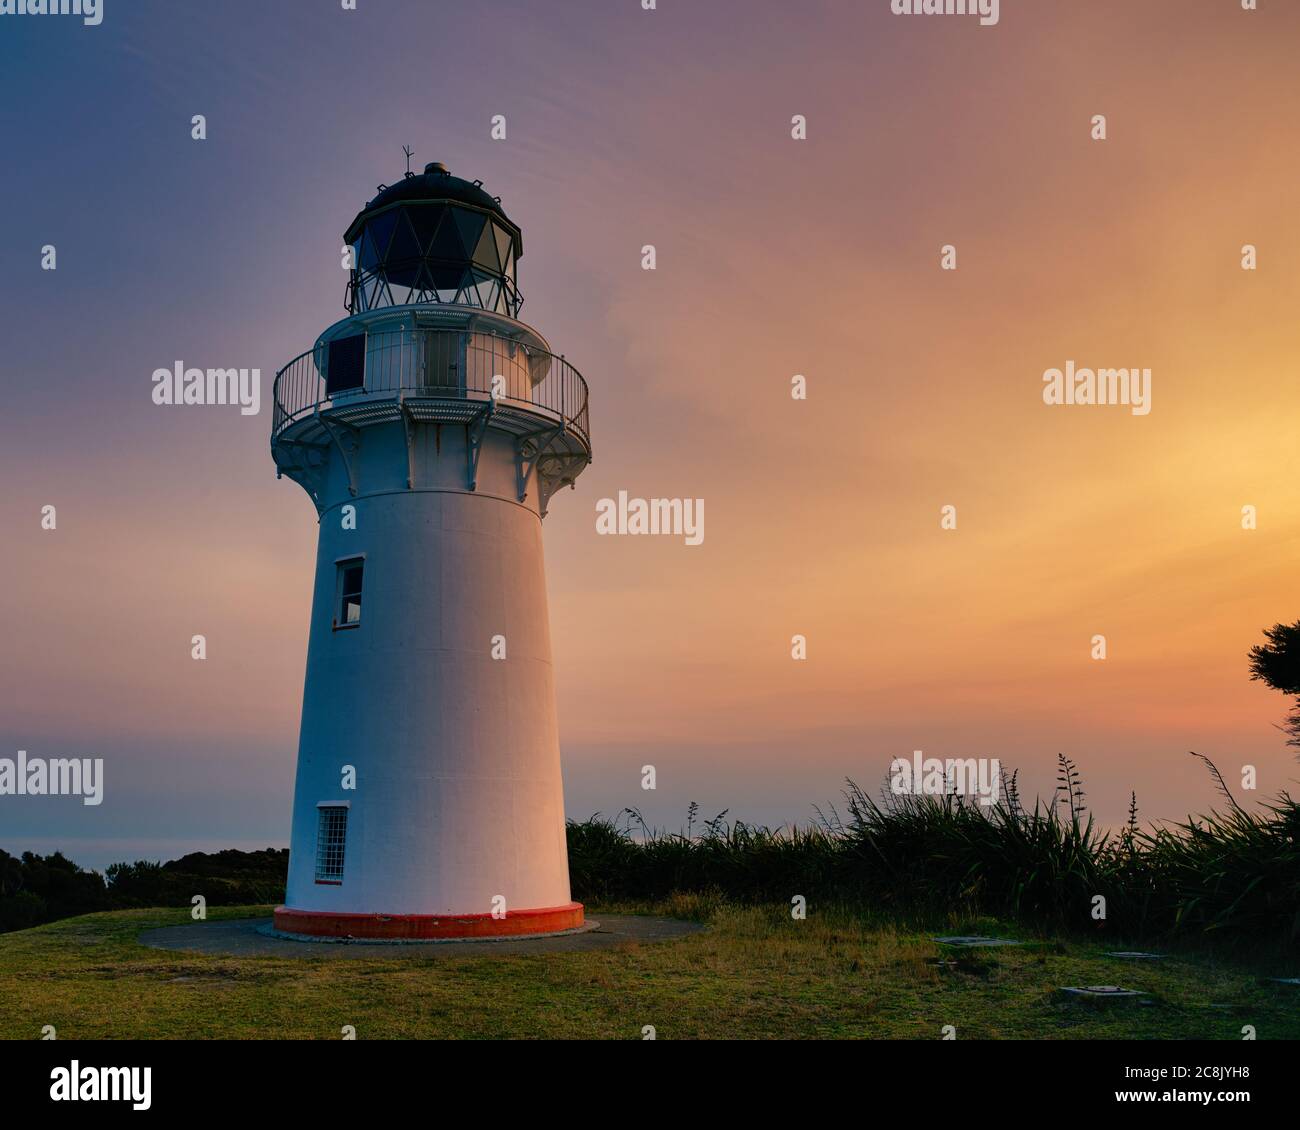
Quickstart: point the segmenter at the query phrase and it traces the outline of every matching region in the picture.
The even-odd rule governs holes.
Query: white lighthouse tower
[[[271,446],[278,472],[302,485],[319,511],[319,534],[285,904],[274,913],[277,929],[326,937],[425,938],[554,932],[582,926],[582,906],[571,901],[541,531],[549,499],[591,461],[586,383],[535,329],[518,320],[521,233],[494,196],[436,163],[380,189],[345,232],[354,257],[344,318],[276,375]]]

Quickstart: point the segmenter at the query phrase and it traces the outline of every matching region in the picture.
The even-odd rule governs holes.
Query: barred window
[[[318,833],[316,853],[316,881],[326,883],[341,883],[343,879],[348,808],[341,806],[323,806],[318,808]]]

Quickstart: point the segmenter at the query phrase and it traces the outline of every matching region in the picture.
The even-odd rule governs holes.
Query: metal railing
[[[398,283],[389,277],[389,273],[407,272],[414,277],[424,258],[382,263],[368,269],[354,268],[346,285],[344,306],[351,315],[387,307],[420,304],[466,305],[499,312],[517,319],[524,299],[513,277],[507,271],[477,279],[468,286],[456,286],[439,289],[412,283]]]
[[[358,334],[353,347],[364,351],[361,364],[350,363],[346,374],[338,354],[334,363],[340,368],[331,387],[329,342],[301,354],[277,372],[274,384],[272,442],[292,423],[319,410],[400,394],[414,398],[479,400],[492,399],[554,418],[589,445],[587,384],[579,372],[559,355],[489,332],[428,329],[403,330]]]

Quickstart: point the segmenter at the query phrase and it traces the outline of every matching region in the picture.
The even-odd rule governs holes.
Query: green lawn
[[[1254,1025],[1259,1039],[1300,1038],[1300,988],[1265,983],[1261,974],[1295,975],[1299,969],[1233,963],[1201,954],[1175,956],[1158,963],[1135,963],[1103,957],[1117,942],[1067,941],[962,953],[955,971],[932,966],[941,953],[925,931],[810,910],[807,921],[792,921],[786,908],[743,908],[685,898],[654,910],[707,919],[709,931],[679,940],[596,951],[532,956],[411,957],[376,947],[373,957],[340,960],[314,956],[230,958],[152,950],[135,941],[141,929],[191,922],[187,909],[124,911],[85,916],[0,937],[0,1037],[38,1039],[43,1026],[54,1024],[59,1038],[339,1038],[343,1025],[355,1025],[358,1038],[640,1038],[643,1025],[654,1025],[658,1038],[940,1038],[944,1025],[955,1025],[958,1038],[1040,1038],[1241,1039],[1243,1025]],[[1058,985],[1119,984],[1148,992],[1155,1003],[1091,1007],[1059,999]],[[974,930],[1029,937],[1014,927],[986,922],[951,923],[937,933]],[[269,907],[211,909],[210,919],[270,915]]]

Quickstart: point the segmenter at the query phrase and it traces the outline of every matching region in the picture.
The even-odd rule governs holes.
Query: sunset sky
[[[0,849],[62,849],[82,863],[287,843],[315,551],[315,512],[297,485],[276,479],[268,445],[273,374],[344,313],[341,233],[378,185],[435,159],[496,195],[523,232],[522,313],[589,381],[594,464],[551,504],[545,539],[568,815],[640,807],[651,824],[681,826],[689,802],[759,823],[806,822],[852,778],[874,789],[897,756],[994,757],[1021,771],[1022,793],[1051,793],[1058,751],[1078,761],[1097,819],[1118,824],[1135,789],[1143,819],[1176,819],[1216,803],[1211,780],[1186,751],[1207,753],[1235,787],[1244,763],[1258,767],[1260,798],[1295,785],[1300,768],[1277,729],[1287,700],[1248,678],[1246,652],[1269,624],[1300,619],[1300,314],[1300,5],[1270,0],[1245,13],[1237,0],[1003,0],[996,27],[963,17],[894,17],[888,1],[659,0],[451,4],[366,0],[358,4],[108,0],[100,27],[63,17],[0,17],[0,168],[4,429],[0,756],[104,757],[105,802],[0,797]],[[175,364],[261,367],[263,412],[153,405],[151,373]],[[596,503],[618,494],[705,499],[705,542],[597,535]],[[1076,364],[1152,369],[1152,412],[1043,404],[1043,371]],[[1258,246],[1259,270],[1240,269],[1245,243]],[[208,140],[191,140],[192,115],[207,115]],[[206,634],[209,659],[190,659],[193,634]],[[808,660],[790,659],[793,634],[808,637]],[[942,245],[957,247],[958,270],[940,270]],[[507,139],[490,140],[491,115],[506,115]],[[808,400],[791,400],[792,375],[807,376]],[[1090,138],[1092,115],[1107,115],[1107,140]],[[58,530],[39,528],[45,504],[57,505]],[[1107,636],[1108,659],[1089,658],[1093,635]],[[657,767],[657,791],[639,788],[644,764]],[[44,244],[57,246],[57,271],[40,269]],[[957,530],[940,529],[942,506],[957,507]],[[807,140],[791,139],[793,115],[807,116]],[[657,270],[641,270],[643,245],[656,246]]]

